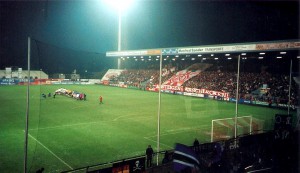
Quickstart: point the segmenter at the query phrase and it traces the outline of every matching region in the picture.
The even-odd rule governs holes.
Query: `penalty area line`
[[[28,133],[29,138],[30,137],[38,143],[43,147],[50,153],[54,156],[65,165],[69,168],[73,170],[73,168],[63,160],[54,153],[48,148],[35,138],[31,135]],[[23,131],[25,132],[24,129]]]
[[[149,137],[144,137],[144,139],[151,141],[155,143],[157,143],[157,141],[147,138]],[[160,142],[160,144],[165,146],[171,149],[175,149],[174,148],[168,145],[164,144]]]

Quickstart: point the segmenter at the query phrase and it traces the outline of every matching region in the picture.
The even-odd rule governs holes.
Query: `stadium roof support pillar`
[[[292,58],[290,64],[289,80],[289,84],[288,97],[289,101],[288,102],[288,116],[290,113],[291,99],[291,88],[292,82],[291,84],[292,78],[292,68],[293,64],[292,63]]]
[[[238,62],[237,77],[236,92],[236,105],[235,120],[234,127],[234,131],[235,137],[234,135],[235,139],[236,139],[237,135],[237,123],[238,113],[238,109],[239,93],[239,85],[240,69],[240,54],[238,57]],[[235,141],[235,147],[236,145],[236,140]]]
[[[160,122],[161,106],[161,88],[162,78],[161,80],[162,76],[162,51],[160,54],[160,65],[159,80],[159,90],[158,105],[157,124],[158,122],[157,127],[157,153],[160,151]],[[157,161],[157,165],[158,167],[159,159],[159,154],[157,154]]]

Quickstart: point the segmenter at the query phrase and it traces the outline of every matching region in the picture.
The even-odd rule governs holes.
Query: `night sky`
[[[122,49],[127,50],[174,47],[219,44],[294,39],[299,39],[299,1],[220,1],[172,0],[136,0],[128,10],[123,14],[122,23]],[[27,57],[27,37],[29,36],[35,40],[59,47],[78,51],[82,51],[98,53],[102,55],[107,51],[113,51],[117,50],[118,13],[101,0],[63,1],[6,1],[0,0],[0,69],[10,66],[15,66],[26,67]]]

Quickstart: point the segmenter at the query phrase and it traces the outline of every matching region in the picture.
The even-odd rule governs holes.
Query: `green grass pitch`
[[[28,148],[28,164],[29,172],[34,172],[43,166],[46,172],[57,172],[112,161],[144,154],[147,145],[151,144],[155,151],[157,150],[158,104],[159,100],[158,93],[137,90],[95,85],[44,85],[30,87],[30,96]],[[235,117],[235,104],[231,103],[170,94],[161,94],[160,135],[160,150],[173,149],[175,142],[192,145],[194,138],[198,138],[201,143],[210,141],[211,119]],[[27,86],[0,86],[0,168],[1,172],[23,172],[24,154],[24,135],[26,111],[26,94]],[[273,116],[277,113],[287,114],[287,111],[246,105],[239,105],[238,116],[251,116],[264,121],[264,128],[268,129],[272,127]],[[42,99],[40,94],[52,92],[61,87],[86,93],[88,101],[79,101],[65,96],[59,95]],[[99,95],[103,96],[103,104],[99,104]]]

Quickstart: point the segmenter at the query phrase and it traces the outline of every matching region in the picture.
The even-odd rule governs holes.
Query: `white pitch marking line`
[[[54,153],[48,148],[35,138],[28,133],[28,135],[42,146],[49,152],[64,164],[68,167],[73,170],[73,168],[63,160]]]
[[[120,116],[112,120],[115,121],[123,117],[126,117],[131,115],[122,115],[124,116]]]
[[[187,128],[175,129],[167,130],[167,132],[165,133],[161,133],[160,136],[164,136],[169,135],[181,133],[188,131],[191,131],[199,129],[202,127],[211,126],[209,125],[202,125],[200,126],[191,128]],[[149,136],[146,138],[157,137],[157,135],[156,135],[151,135],[153,136]]]
[[[62,128],[75,126],[88,125],[100,123],[102,123],[115,121],[117,120],[109,120],[105,121],[98,121],[94,122],[80,123],[75,124],[63,125],[59,126],[45,127],[29,129],[29,131],[34,130],[40,130],[53,129]],[[126,118],[129,119],[149,119],[149,117],[142,117],[140,118]]]
[[[157,143],[157,141],[150,139],[146,137],[143,138],[153,142]],[[162,143],[159,143],[171,149],[172,149],[174,148],[170,146]]]

